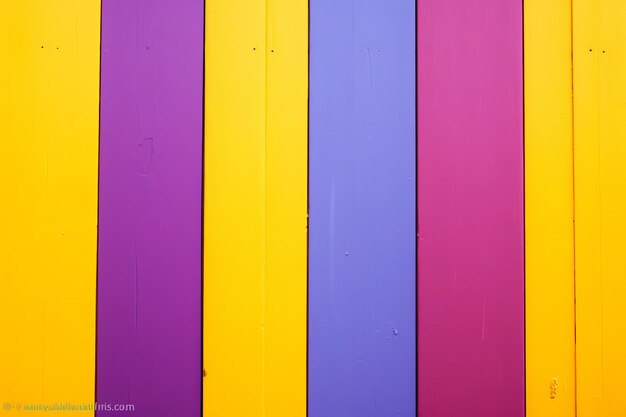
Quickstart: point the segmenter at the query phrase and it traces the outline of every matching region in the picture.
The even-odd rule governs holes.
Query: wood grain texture
[[[0,166],[0,254],[0,398],[15,408],[18,403],[26,405],[62,402],[75,403],[93,403],[94,399],[98,139],[98,97],[100,2],[79,0],[7,0],[0,4]],[[75,415],[70,412],[57,411],[58,416]],[[34,416],[44,412],[28,412]]]
[[[526,0],[524,4],[525,168],[526,337],[526,412],[528,417],[574,417],[576,402],[575,369],[574,237],[573,153],[571,26],[572,3],[568,0],[556,1]]]
[[[306,285],[307,163],[307,2],[286,0],[208,0],[206,13],[205,106],[205,224],[204,361],[205,367],[204,414],[224,417],[241,416],[297,417],[306,415]]]

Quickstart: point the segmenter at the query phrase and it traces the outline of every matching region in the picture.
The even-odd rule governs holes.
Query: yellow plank
[[[205,164],[204,343],[204,414],[224,417],[243,416],[297,417],[306,415],[306,202],[307,148],[307,1],[208,0],[206,4]]]
[[[262,398],[263,346],[262,324],[265,238],[264,210],[265,122],[265,69],[264,0],[208,0],[206,4],[205,71],[205,163],[204,226],[204,393],[204,416],[258,416]]]
[[[599,130],[598,85],[598,42],[597,31],[599,4],[598,0],[573,0],[574,109],[574,168],[575,191],[576,291],[577,379],[577,415],[581,417],[602,417],[602,401],[603,393],[602,381],[601,348],[602,342],[600,254],[600,228],[599,160],[598,135]]]
[[[578,355],[577,360],[578,386],[578,417],[614,417],[626,415],[626,381],[623,377],[626,372],[626,283],[624,277],[624,261],[626,257],[626,195],[624,186],[626,181],[626,81],[623,77],[626,72],[626,3],[620,0],[574,0],[575,134],[575,153],[577,316]]]
[[[524,4],[525,84],[525,194],[526,260],[526,399],[527,417],[573,417],[575,413],[576,390],[575,381],[575,348],[574,263],[572,119],[571,5],[570,0],[547,1],[543,0],[526,0]]]
[[[307,99],[308,67],[308,0],[268,0],[267,28],[266,119],[266,236],[265,339],[265,417],[302,417],[306,416],[307,286],[307,133],[308,111]]]
[[[0,398],[15,407],[59,402],[88,403],[94,400],[97,199],[99,54],[100,2],[91,0],[7,0],[0,4],[0,185],[0,255]],[[75,415],[68,412],[54,412],[59,415]]]

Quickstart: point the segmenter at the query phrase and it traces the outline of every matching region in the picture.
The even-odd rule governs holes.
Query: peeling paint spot
[[[557,394],[558,382],[557,378],[555,377],[554,377],[550,385],[550,399],[555,399]]]

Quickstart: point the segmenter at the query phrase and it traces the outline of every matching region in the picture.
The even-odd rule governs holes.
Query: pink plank
[[[522,7],[522,0],[418,0],[418,384],[419,388],[418,407],[420,417],[520,417],[524,415],[524,274]]]

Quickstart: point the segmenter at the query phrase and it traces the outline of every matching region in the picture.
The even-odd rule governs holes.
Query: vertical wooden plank
[[[600,272],[595,276],[601,278],[602,304],[602,355],[604,380],[600,383],[603,387],[604,416],[614,417],[626,415],[626,356],[626,281],[625,277],[626,241],[626,136],[626,3],[618,0],[601,0],[599,18],[599,47],[597,51],[599,66],[599,119],[598,142],[599,154],[600,254]]]
[[[205,260],[204,361],[205,365],[204,410],[205,415],[234,416],[304,416],[306,412],[306,192],[307,138],[306,124],[307,92],[307,2],[285,0],[257,1],[208,0],[206,13],[205,180]]]
[[[524,4],[525,154],[525,226],[526,284],[526,404],[528,417],[554,416],[571,417],[575,415],[576,397],[575,372],[574,233],[572,86],[571,26],[572,12],[570,0],[548,2],[539,0],[526,0]]]
[[[415,0],[384,1],[370,0],[351,2],[328,0],[310,0],[310,138],[309,202],[310,208],[309,253],[309,417],[349,416],[414,416],[416,412],[416,305],[415,246],[416,242],[415,169]]]
[[[0,103],[0,229],[0,309],[2,318],[0,322],[0,395],[9,410],[16,411],[19,402],[22,406],[62,402],[77,404],[94,403],[94,387],[98,131],[98,99],[100,1],[64,0],[55,1],[25,0],[21,1],[5,1],[0,4]],[[71,412],[54,412],[62,417]]]
[[[264,382],[265,404],[262,415],[270,417],[306,417],[307,305],[307,177],[308,143],[307,139],[308,109],[308,0],[268,0],[266,12],[266,63],[265,200],[266,265],[264,318],[265,358]]]
[[[623,376],[626,371],[624,356],[626,349],[626,283],[624,279],[623,266],[626,250],[623,237],[626,232],[624,184],[626,180],[626,143],[624,139],[626,132],[625,110],[626,84],[623,75],[626,70],[626,30],[623,25],[626,18],[626,3],[612,0],[576,1],[574,3],[574,76],[575,132],[576,260],[577,339],[578,417],[610,417],[626,415],[626,400],[623,394],[626,388]]]
[[[260,415],[263,393],[263,320],[264,240],[265,90],[265,0],[206,0],[205,108],[204,259],[204,414],[211,416]]]
[[[204,291],[204,416],[260,416],[263,394],[263,293],[265,274],[264,254],[265,120],[265,0],[206,0],[205,116]]]
[[[135,411],[125,413],[101,411],[97,415],[172,416],[190,417],[201,415],[201,264],[203,56],[203,0],[103,0],[101,100],[97,367],[97,400],[101,403],[132,403]]]
[[[597,134],[599,127],[598,96],[598,33],[597,24],[599,4],[597,0],[588,1],[574,0],[572,4],[573,12],[574,124],[575,243],[576,299],[576,367],[577,389],[577,416],[583,417],[602,416],[602,372],[601,353],[602,337],[600,259],[599,201],[599,151]]]
[[[454,1],[418,0],[418,179],[419,251],[418,255],[419,413],[426,417],[445,417],[461,415],[487,417],[524,416],[524,266],[522,30],[522,2],[517,0],[496,0]]]

